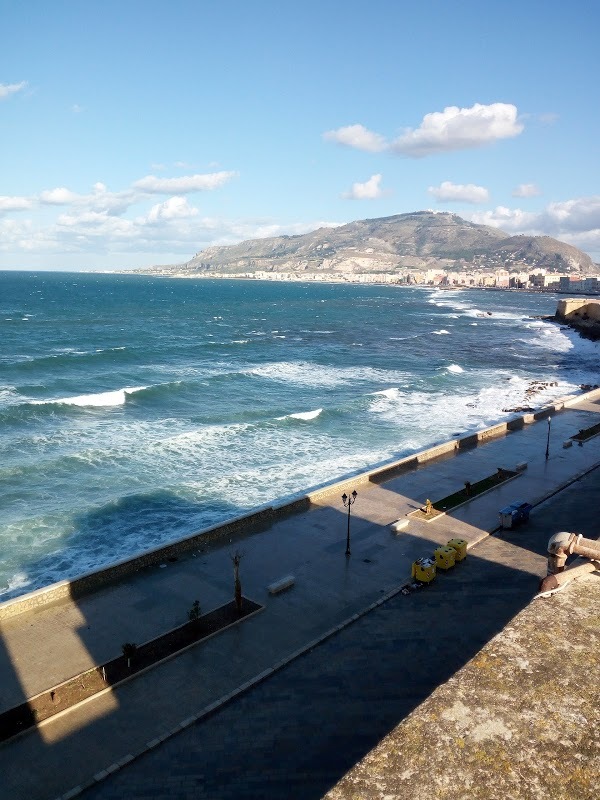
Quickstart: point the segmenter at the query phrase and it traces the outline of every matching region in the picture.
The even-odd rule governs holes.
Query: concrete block
[[[515,468],[517,472],[521,472],[527,469],[528,465],[528,463],[524,461],[522,462],[517,463]]]
[[[408,519],[404,518],[396,521],[390,525],[391,529],[395,534],[407,528],[409,523]]]
[[[567,448],[572,447],[573,441],[570,439],[564,441],[562,446],[566,449]]]
[[[288,575],[268,585],[267,589],[269,593],[273,595],[281,592],[293,586],[295,582],[295,577],[291,575]]]

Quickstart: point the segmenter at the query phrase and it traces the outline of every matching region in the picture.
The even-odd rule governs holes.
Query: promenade
[[[296,655],[330,635],[325,648],[372,617],[405,600],[397,591],[408,576],[412,561],[455,536],[468,540],[472,549],[466,563],[436,581],[435,588],[414,596],[428,615],[396,616],[404,642],[423,640],[423,627],[433,622],[441,609],[449,613],[443,586],[453,586],[471,610],[486,606],[487,624],[478,615],[459,637],[460,648],[435,648],[421,662],[423,669],[431,659],[445,662],[411,697],[412,706],[392,714],[404,713],[469,658],[530,599],[545,568],[544,547],[565,500],[569,513],[562,526],[572,530],[590,513],[575,484],[600,463],[598,438],[563,450],[562,441],[599,421],[600,401],[586,399],[553,415],[549,459],[545,459],[547,425],[544,419],[470,449],[444,457],[382,483],[361,487],[351,515],[351,557],[345,557],[347,516],[338,494],[326,495],[306,512],[278,518],[269,528],[228,545],[211,546],[178,561],[144,571],[93,594],[10,619],[0,624],[0,711],[10,707],[83,670],[119,654],[123,641],[143,642],[184,621],[195,598],[205,611],[229,601],[234,590],[230,552],[242,550],[241,576],[244,595],[266,606],[264,611],[120,687],[43,723],[40,727],[0,747],[0,797],[40,800],[74,796],[87,786],[90,796],[124,796],[109,788],[153,757],[141,755],[149,748],[156,754],[210,723],[194,723],[193,718],[225,701],[231,715],[257,691],[250,686],[259,675],[265,688],[274,680],[284,683]],[[430,523],[410,518],[408,529],[393,535],[390,523],[422,505],[427,497],[436,500],[503,467],[513,469],[521,461],[528,467],[515,479]],[[537,504],[554,495],[554,511],[535,535],[512,532],[489,538],[498,525],[498,509],[518,499]],[[295,587],[276,597],[268,595],[267,585],[289,573],[295,576]],[[365,636],[363,651],[355,656],[364,672],[380,652]],[[359,738],[359,754],[354,745],[347,752],[360,758],[366,743]],[[346,688],[331,672],[327,680],[343,692]],[[264,796],[238,793],[214,793],[205,796]],[[408,659],[419,655],[408,648],[403,655]]]

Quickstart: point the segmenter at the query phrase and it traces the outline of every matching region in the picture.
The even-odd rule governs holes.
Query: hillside
[[[420,211],[394,216],[353,222],[334,228],[322,228],[306,234],[244,241],[230,246],[210,247],[196,254],[188,263],[171,268],[181,273],[197,274],[208,271],[226,274],[245,272],[343,272],[347,273],[390,272],[402,269],[442,268],[450,269],[468,266],[504,267],[514,270],[542,267],[553,271],[590,273],[594,271],[593,263],[586,253],[550,237],[512,236],[498,229],[469,222],[454,214]]]

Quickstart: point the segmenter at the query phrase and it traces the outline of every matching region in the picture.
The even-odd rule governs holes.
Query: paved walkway
[[[587,402],[553,416],[550,460],[544,458],[548,423],[541,421],[475,448],[425,465],[415,471],[360,491],[352,516],[352,557],[345,558],[346,515],[336,494],[305,513],[277,520],[269,529],[228,547],[214,548],[161,568],[154,568],[93,595],[10,620],[0,625],[0,709],[9,707],[90,666],[118,654],[123,641],[142,642],[183,621],[196,597],[205,611],[231,599],[233,580],[229,551],[238,545],[245,553],[241,568],[244,594],[265,605],[264,612],[108,694],[46,722],[39,729],[0,747],[0,797],[49,800],[88,782],[107,767],[143,749],[147,742],[167,736],[179,723],[227,695],[397,588],[408,576],[412,560],[455,535],[476,543],[498,525],[498,509],[516,499],[537,502],[592,468],[600,459],[596,438],[581,447],[561,448],[562,440],[599,420],[600,404]],[[389,524],[430,498],[434,500],[495,471],[500,466],[509,468],[525,460],[529,468],[518,478],[431,523],[413,521],[400,535],[391,534]],[[519,575],[520,546],[513,550],[482,557],[482,564],[500,560],[503,570]],[[285,594],[271,598],[266,591],[267,584],[290,572],[296,576],[296,586]],[[488,539],[475,550],[494,546],[495,539]],[[412,640],[415,632],[410,626],[404,634]]]
[[[396,725],[472,658],[527,605],[545,568],[545,552],[549,529],[572,526],[591,537],[598,529],[580,502],[582,491],[594,509],[600,502],[600,473],[599,469],[537,508],[530,525],[483,540],[461,565],[418,594],[394,597],[207,720],[193,726],[84,794],[84,800],[258,800],[318,800]],[[512,796],[495,776],[490,786],[481,781],[482,773],[492,774],[489,764],[477,762],[479,772],[471,764],[469,774],[481,779],[466,793],[489,800],[510,797],[574,798],[564,787],[566,776],[578,770],[577,744],[562,741],[565,730],[555,730],[558,698],[548,691],[548,673],[559,684],[567,671],[556,664],[551,650],[546,657],[556,672],[542,673],[539,689],[548,702],[520,707],[525,735],[519,740],[540,773],[549,771],[542,792],[534,781],[520,780]],[[452,739],[443,752],[453,752],[454,761],[420,759],[420,779],[414,772],[414,762],[403,759],[401,747],[388,747],[389,755],[371,766],[369,792],[363,792],[364,784],[347,780],[336,798],[436,797],[435,785],[455,797],[465,798],[465,774],[460,774],[460,751]],[[560,693],[562,705],[578,714],[567,738],[577,740],[572,728],[583,734],[582,750],[592,759],[594,728],[581,732],[581,700],[577,693],[577,668],[566,699]],[[594,643],[586,636],[579,638],[575,614],[569,618],[580,664],[592,657]],[[454,697],[441,709],[437,705],[437,732],[442,738],[454,729],[441,718],[440,710],[453,707]],[[585,684],[590,706],[584,713],[592,727],[597,693]],[[554,758],[538,759],[534,731],[544,731],[542,745]],[[547,642],[552,613],[552,606],[544,606],[546,626],[537,637]],[[498,751],[484,741],[478,752],[492,759]],[[436,751],[435,741],[417,735],[413,750],[421,743]],[[560,749],[570,745],[571,764],[561,763]],[[567,653],[567,638],[556,643],[558,652]],[[454,684],[445,694],[471,688]],[[421,731],[429,726],[426,715],[420,715]],[[484,681],[488,672],[479,665],[479,681]],[[505,704],[519,691],[513,685]],[[586,762],[588,776],[594,773],[592,762]],[[516,649],[521,670],[524,653]],[[519,672],[513,661],[504,668]],[[558,779],[551,769],[564,770]],[[495,773],[506,767],[502,760]]]

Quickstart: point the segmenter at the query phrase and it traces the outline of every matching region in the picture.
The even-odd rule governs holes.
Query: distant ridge
[[[419,211],[394,216],[357,221],[333,228],[321,228],[308,234],[249,240],[234,245],[206,248],[184,264],[160,268],[162,272],[171,270],[184,274],[277,272],[372,273],[411,269],[453,269],[469,267],[505,268],[512,271],[537,268],[544,268],[551,271],[581,273],[594,273],[594,264],[588,255],[574,247],[547,236],[511,236],[502,230],[466,221],[457,215],[445,212]]]

